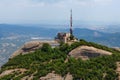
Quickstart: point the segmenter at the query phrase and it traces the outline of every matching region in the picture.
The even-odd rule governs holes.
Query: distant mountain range
[[[9,36],[13,33],[15,34],[26,35],[33,34],[34,35],[47,36],[52,36],[55,32],[56,34],[58,30],[51,29],[47,28],[37,27],[31,26],[33,27],[28,27],[16,25],[12,25],[2,24],[0,26],[0,31],[1,29],[0,34],[4,36],[2,37]],[[48,33],[49,33],[49,34],[48,35]]]
[[[119,45],[120,41],[119,39],[120,37],[120,33],[108,33],[100,32],[95,30],[83,29],[76,28],[75,30],[74,28],[74,32],[75,36],[76,36],[80,39],[85,39],[89,41],[93,41],[98,43],[112,47],[120,47],[120,43]]]
[[[49,37],[53,39],[54,39],[54,38],[58,32],[69,32],[69,29],[65,29],[51,28],[47,28],[49,27],[48,25],[43,27],[41,26],[42,27],[29,26],[31,27],[27,26],[27,27],[25,26],[15,25],[1,24],[0,27],[0,37],[8,37],[14,35],[24,35],[24,36],[26,35],[32,37]],[[120,43],[119,45],[120,41],[119,39],[120,37],[120,33],[108,33],[102,32],[95,30],[86,29],[80,28],[74,28],[74,35],[79,39],[85,39],[89,41],[92,41],[102,44],[109,46],[111,46],[120,47]],[[54,24],[53,26],[55,26]]]

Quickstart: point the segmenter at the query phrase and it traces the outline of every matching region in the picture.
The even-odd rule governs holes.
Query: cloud
[[[0,0],[0,19],[1,17],[0,22],[9,22],[14,21],[12,22],[17,22],[17,21],[22,23],[23,22],[36,22],[42,20],[50,20],[51,22],[52,18],[54,20],[65,20],[69,19],[69,11],[72,7],[73,11],[74,19],[79,20],[102,20],[108,20],[113,16],[112,20],[116,14],[119,16],[118,11],[120,12],[118,9],[120,1],[114,0],[115,1],[111,0]],[[103,14],[102,15],[102,16],[99,15]]]
[[[0,8],[1,6],[0,10],[2,8],[12,8],[10,9],[18,8],[19,10],[19,8],[32,7],[41,7],[45,6],[45,3],[43,2],[39,2],[37,3],[30,0],[2,0],[4,1],[0,1]]]
[[[79,6],[77,7],[84,6],[94,6],[103,5],[107,5],[111,4],[113,0],[30,0],[36,3],[37,5],[39,2],[39,5],[42,5],[40,3],[45,4],[43,5],[45,6],[49,6],[62,7],[70,7]]]
[[[61,7],[66,6],[64,7],[73,6],[86,6],[93,5],[104,4],[108,4],[112,2],[112,0],[0,0],[0,7],[2,5],[6,6],[10,6],[13,5],[11,6],[22,7],[33,7],[38,6],[36,7],[41,6],[39,7],[48,6],[56,6],[60,7],[61,5]]]
[[[83,3],[83,2],[87,3],[96,2],[101,2],[99,3],[104,2],[111,2],[113,0],[32,0],[30,1],[38,2],[51,3],[49,4],[53,3],[66,2],[72,2],[72,3],[76,2]]]
[[[50,3],[54,3],[59,2],[64,0],[32,0],[30,1],[41,2]]]

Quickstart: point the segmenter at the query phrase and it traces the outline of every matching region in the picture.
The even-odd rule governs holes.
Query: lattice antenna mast
[[[71,13],[70,16],[70,34],[73,35],[73,30],[72,29],[73,25],[72,22],[73,24],[72,19],[72,8],[70,12]]]

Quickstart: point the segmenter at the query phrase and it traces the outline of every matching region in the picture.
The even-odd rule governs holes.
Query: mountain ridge
[[[44,27],[42,27],[42,25],[38,27],[33,26],[29,26],[15,25],[4,24],[0,24],[0,37],[1,35],[4,39],[4,37],[8,37],[12,35],[27,35],[31,36],[35,37],[33,36],[46,37],[51,37],[53,40],[56,35],[56,33],[61,32],[69,32],[69,29],[50,28],[46,28],[48,27],[44,25]],[[119,32],[115,33],[109,33],[101,32],[96,30],[92,30],[84,28],[74,28],[73,31],[75,36],[80,39],[86,39],[87,41],[91,41],[107,45],[107,46],[120,47],[119,43],[118,45],[119,41],[120,34]]]
[[[81,79],[88,79],[92,80],[94,79],[111,80],[118,79],[118,75],[119,76],[116,72],[117,67],[116,66],[116,61],[117,63],[120,59],[120,55],[118,50],[101,45],[92,42],[88,42],[84,40],[80,40],[80,42],[76,42],[70,45],[66,44],[62,44],[58,47],[53,48],[52,49],[50,45],[46,43],[39,49],[32,53],[24,55],[21,55],[21,54],[11,59],[5,64],[1,67],[0,73],[1,73],[0,75],[2,75],[7,71],[10,73],[8,74],[3,75],[5,76],[0,77],[0,80],[6,79],[10,79],[17,80],[23,79],[23,80],[31,78],[32,80],[36,80],[53,79],[54,76],[54,79],[60,79],[60,77],[63,78],[69,74],[69,76],[73,75],[72,76],[70,80],[72,80],[72,77],[74,80]],[[100,49],[111,52],[113,54],[111,55],[99,56],[94,58],[90,58],[89,60],[84,61],[80,59],[76,59],[73,57],[68,57],[68,53],[72,50],[77,48],[78,47],[83,45],[90,46],[96,47],[94,48]],[[105,74],[107,75],[104,75]]]

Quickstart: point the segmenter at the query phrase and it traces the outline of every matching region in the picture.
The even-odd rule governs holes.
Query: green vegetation
[[[75,36],[74,38],[74,35],[71,34],[70,36],[70,40],[74,40]]]
[[[70,36],[70,40],[76,40],[74,39],[78,40],[78,38],[76,38],[72,33]]]
[[[3,65],[0,72],[2,72],[6,70],[20,68],[26,69],[27,71],[20,75],[19,73],[19,75],[15,73],[9,75],[3,76],[5,77],[0,78],[0,80],[10,80],[11,78],[14,80],[19,80],[24,77],[33,75],[34,76],[34,80],[38,80],[41,76],[44,76],[53,71],[55,71],[55,73],[62,75],[60,76],[64,76],[69,72],[73,75],[74,79],[75,80],[116,80],[118,79],[118,75],[115,71],[117,67],[116,64],[117,61],[120,61],[120,52],[111,48],[109,48],[105,46],[100,45],[92,42],[87,42],[84,40],[80,40],[80,42],[76,42],[70,45],[61,43],[60,46],[61,47],[51,48],[52,47],[48,44],[44,44],[42,48],[38,50],[37,50],[33,53],[28,54],[24,55],[20,55],[14,58],[9,60],[5,65]],[[109,51],[113,53],[113,55],[109,56],[102,56],[94,58],[92,58],[89,60],[84,61],[80,59],[77,60],[71,57],[67,58],[68,53],[75,48],[82,45],[92,46],[94,47],[105,50]],[[66,62],[64,61],[68,58],[68,62]]]

